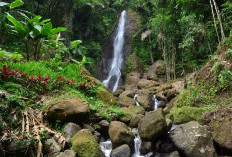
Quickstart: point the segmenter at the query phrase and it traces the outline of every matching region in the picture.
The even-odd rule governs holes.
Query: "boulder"
[[[126,75],[125,86],[125,90],[132,90],[137,88],[138,81],[140,80],[141,74],[137,72],[132,72]]]
[[[231,115],[229,116],[225,116],[225,114],[223,115],[226,117],[222,118],[216,118],[211,121],[209,125],[211,130],[212,136],[216,143],[221,147],[227,149],[227,152],[231,152],[230,155],[232,155],[232,122]]]
[[[109,131],[109,135],[112,142],[113,148],[115,148],[123,144],[127,144],[132,148],[133,148],[134,140],[133,133],[128,129],[127,125],[121,122],[117,121],[112,121],[110,124]]]
[[[71,140],[72,146],[73,148],[76,152],[78,157],[104,157],[103,153],[102,153],[100,148],[95,138],[92,134],[90,130],[86,129],[82,129],[75,134]]]
[[[136,105],[136,101],[134,99],[127,96],[120,96],[117,102],[117,105],[123,107],[135,106]]]
[[[131,98],[134,98],[134,94],[135,94],[134,90],[127,90],[123,92],[119,95],[122,96],[127,96]]]
[[[32,144],[32,141],[30,140],[21,139],[19,140],[13,139],[9,144],[6,149],[8,152],[17,152],[21,151],[21,152],[28,149]]]
[[[158,153],[160,154],[157,153],[156,157],[180,157],[180,155],[178,151],[174,151],[170,153]]]
[[[171,120],[167,118],[166,117],[167,128],[169,131],[172,127],[172,123],[173,124],[172,120]]]
[[[153,108],[152,98],[151,97],[153,96],[148,93],[146,94],[139,94],[137,98],[137,102],[143,107],[144,107],[145,110],[152,110]]]
[[[92,135],[94,133],[95,129],[91,126],[87,124],[84,124],[83,127],[83,129],[87,129],[91,131]]]
[[[143,115],[145,112],[144,108],[140,106],[131,106],[127,108],[125,107],[121,108],[120,110],[126,114],[120,117],[121,122],[122,121],[127,123],[128,122],[136,116],[134,115],[141,114]]]
[[[115,157],[130,157],[131,156],[131,152],[130,148],[127,144],[123,144],[125,145],[122,145],[112,150],[112,151],[110,155],[110,156]]]
[[[56,157],[76,157],[76,155],[75,151],[71,150],[65,150],[64,152],[60,153],[61,154]]]
[[[69,123],[65,125],[64,130],[64,134],[66,142],[69,142],[70,138],[72,138],[80,129],[81,131],[81,127],[78,125],[74,123],[69,122]]]
[[[102,100],[105,104],[112,106],[116,104],[116,99],[109,91],[102,87],[99,87],[97,90],[97,95],[101,101]]]
[[[117,97],[123,92],[124,92],[124,89],[123,88],[119,88],[112,94]]]
[[[165,65],[163,61],[159,60],[160,61],[156,61],[147,71],[147,77],[148,79],[158,81],[159,78],[164,78],[164,77],[166,73],[166,69]]]
[[[100,141],[101,135],[102,134],[96,131],[94,131],[94,136],[97,142],[99,143]]]
[[[129,124],[130,127],[133,128],[137,128],[139,123],[144,116],[145,115],[139,114],[135,114],[137,115],[134,115]]]
[[[88,102],[84,100],[68,99],[64,99],[66,100],[60,100],[55,102],[51,104],[50,105],[46,113],[46,115],[47,119],[53,121],[60,120],[66,122],[80,122],[87,121],[90,111],[88,104]]]
[[[143,154],[147,154],[152,151],[152,146],[153,148],[152,142],[148,141],[145,141],[141,143],[140,152]]]
[[[152,87],[159,86],[159,83],[155,81],[151,80],[142,79],[140,80],[139,80],[138,84],[138,88],[141,89],[147,89]]]
[[[185,155],[189,157],[212,157],[217,156],[215,149],[214,150],[213,140],[210,136],[208,131],[208,127],[206,126],[202,126],[198,123],[194,121],[177,126],[173,131],[170,132],[169,136],[172,141],[177,148],[178,149]]]
[[[167,131],[167,126],[163,113],[162,109],[157,109],[159,110],[152,111],[145,115],[140,122],[138,126],[139,133],[142,139],[147,140],[155,140],[159,137],[166,135]]]
[[[99,131],[104,135],[107,135],[108,133],[110,123],[106,120],[103,120],[99,122],[99,124],[101,128]]]
[[[54,138],[51,138],[47,140],[46,141],[44,145],[44,149],[46,153],[49,157],[55,157],[59,155],[61,150],[61,148]]]

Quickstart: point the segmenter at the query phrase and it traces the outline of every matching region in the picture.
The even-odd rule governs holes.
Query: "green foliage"
[[[46,19],[41,21],[42,16],[35,16],[31,18],[27,16],[24,14],[20,14],[25,21],[21,22],[23,21],[18,20],[8,13],[6,11],[6,18],[14,25],[10,25],[10,29],[11,28],[13,33],[14,33],[21,39],[25,42],[25,46],[27,53],[27,60],[29,60],[29,53],[31,53],[29,48],[30,46],[33,52],[34,50],[34,59],[37,60],[39,59],[40,52],[41,46],[42,48],[42,43],[44,39],[54,35],[58,33],[59,32],[66,31],[66,28],[61,27],[55,28],[53,28],[52,24],[50,21],[50,19]]]
[[[232,71],[228,69],[225,69],[221,71],[218,77],[219,77],[220,84],[220,88],[224,90],[225,89],[228,87],[229,87],[229,85],[232,81]]]
[[[23,56],[17,52],[15,52],[11,53],[1,49],[0,47],[0,61],[19,61],[23,59]]]

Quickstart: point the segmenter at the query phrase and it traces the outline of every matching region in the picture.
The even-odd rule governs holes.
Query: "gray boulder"
[[[152,141],[157,139],[157,138],[162,136],[166,134],[167,132],[167,126],[164,115],[162,109],[157,109],[159,110],[152,111],[148,113],[143,117],[138,126],[139,133],[142,139],[147,140],[148,140]]]
[[[74,123],[70,122],[69,123],[65,125],[64,130],[64,134],[66,142],[69,142],[70,138],[72,138],[80,129],[81,131],[81,127],[78,125]]]
[[[123,145],[122,145],[118,147],[113,150],[112,151],[110,155],[112,157],[130,157],[131,153],[130,147],[126,144],[125,144]]]
[[[207,126],[202,126],[198,123],[193,121],[191,122],[190,122],[177,126],[176,129],[170,132],[169,136],[172,141],[177,148],[187,156],[190,157],[213,157],[217,156],[213,143],[213,139],[210,137]]]

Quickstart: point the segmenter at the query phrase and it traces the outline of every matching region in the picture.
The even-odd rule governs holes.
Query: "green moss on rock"
[[[102,87],[98,87],[97,91],[97,95],[101,101],[102,100],[105,104],[112,106],[116,104],[116,98],[108,91],[104,88]]]
[[[192,121],[197,121],[201,122],[202,120],[202,116],[203,110],[199,108],[195,107],[187,106],[183,106],[179,108],[178,109],[175,105],[175,108],[174,106],[168,115],[168,116],[172,121],[173,119],[173,122],[177,124],[184,123]]]
[[[80,157],[102,157],[104,156],[100,149],[100,148],[96,140],[90,131],[91,130],[86,129],[82,129],[74,135],[75,136],[71,139],[71,143],[73,148],[77,153],[77,156]]]

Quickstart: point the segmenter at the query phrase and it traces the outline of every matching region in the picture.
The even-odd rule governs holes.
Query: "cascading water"
[[[156,95],[153,95],[154,106],[154,110],[157,110],[159,106],[160,102],[157,100]]]
[[[115,39],[114,38],[113,48],[114,46],[113,56],[113,60],[112,62],[110,71],[109,71],[107,79],[103,81],[104,85],[109,88],[110,81],[111,81],[114,76],[116,79],[116,80],[113,84],[112,89],[113,93],[117,89],[121,75],[121,71],[123,62],[123,55],[124,37],[125,30],[126,16],[126,11],[124,10],[121,14],[119,21],[119,22]]]
[[[110,157],[110,154],[112,150],[112,144],[111,140],[107,139],[109,140],[104,141],[99,143],[101,149],[105,156],[106,157]]]
[[[134,95],[134,99],[136,102],[136,106],[140,106],[140,105],[137,101],[138,94],[136,94]]]

